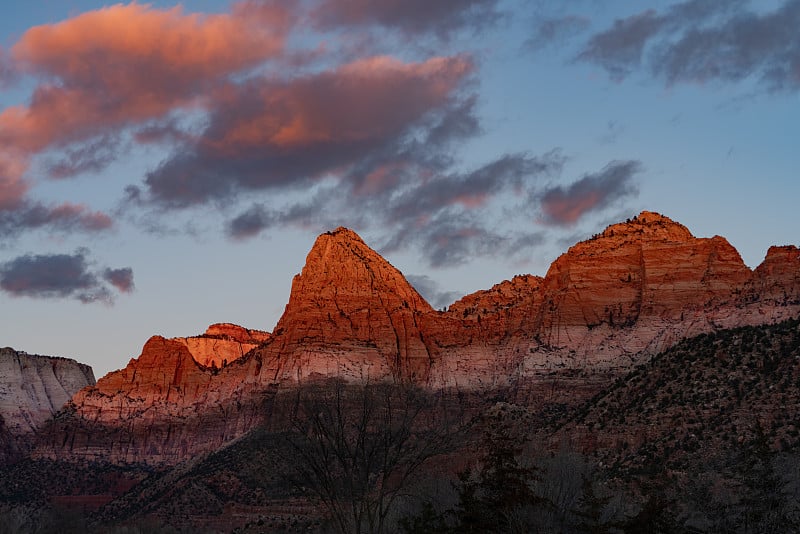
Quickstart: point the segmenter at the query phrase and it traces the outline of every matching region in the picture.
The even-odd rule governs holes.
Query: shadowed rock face
[[[95,380],[91,367],[70,359],[31,355],[8,348],[1,348],[0,353],[0,418],[6,434],[12,436],[19,436],[32,433],[57,411],[61,409],[68,400],[83,387],[94,384]]]
[[[800,314],[800,253],[796,247],[772,247],[763,264],[751,272],[724,237],[696,238],[685,227],[658,214],[645,212],[631,220],[611,226],[590,240],[575,245],[553,263],[545,277],[522,275],[460,299],[446,312],[434,311],[397,270],[352,232],[343,228],[321,235],[312,247],[302,272],[293,279],[291,297],[273,335],[224,324],[211,326],[202,337],[168,339],[153,337],[136,360],[74,396],[69,410],[46,432],[35,454],[46,457],[171,464],[199,453],[211,451],[248,431],[266,416],[262,405],[276,389],[314,378],[337,377],[353,381],[411,381],[430,388],[485,390],[511,388],[527,403],[574,403],[590,396],[637,363],[687,337],[721,328],[768,323]]]

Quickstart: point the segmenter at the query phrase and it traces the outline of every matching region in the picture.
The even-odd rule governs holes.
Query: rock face
[[[611,226],[598,236],[576,245],[555,261],[545,277],[544,290],[547,295],[539,317],[541,330],[548,333],[547,340],[557,344],[562,342],[563,334],[572,326],[593,327],[605,324],[612,326],[632,326],[641,317],[657,317],[678,321],[687,311],[729,304],[734,292],[749,278],[750,272],[735,249],[722,237],[696,238],[683,226],[657,214],[644,212],[632,221]]]
[[[775,246],[770,247],[764,260],[755,270],[745,293],[744,300],[746,304],[754,301],[769,302],[779,305],[797,305],[800,301],[800,249],[795,246]]]
[[[108,461],[114,463],[148,463],[154,465],[174,464],[195,454],[210,452],[254,427],[263,417],[262,395],[253,394],[242,400],[241,374],[230,380],[222,378],[221,371],[198,363],[182,339],[171,339],[155,336],[147,341],[139,357],[130,361],[126,368],[111,373],[100,379],[94,387],[87,387],[75,394],[65,410],[40,432],[38,445],[33,454],[35,458],[65,459],[87,461]]]
[[[66,358],[31,355],[8,348],[0,348],[0,420],[7,433],[12,436],[19,436],[32,433],[57,411],[61,409],[70,398],[85,386],[93,385],[95,381],[91,367]]]
[[[645,212],[573,247],[554,262],[544,278],[524,274],[460,299],[446,313],[433,310],[403,276],[351,231],[341,228],[318,237],[300,274],[294,278],[288,305],[272,335],[226,324],[212,325],[203,336],[176,339],[150,338],[139,358],[75,395],[69,407],[45,432],[35,453],[41,457],[169,464],[216,448],[245,433],[268,415],[264,404],[277,389],[312,379],[335,377],[353,381],[386,380],[414,382],[425,387],[480,390],[508,389],[528,405],[569,404],[588,398],[639,362],[691,335],[737,326],[763,324],[800,314],[800,251],[792,246],[770,248],[764,263],[752,272],[724,237],[696,238],[685,227],[657,213]]]
[[[228,323],[218,323],[208,327],[205,333],[199,336],[172,339],[185,345],[196,362],[205,367],[220,368],[240,358],[245,354],[270,338],[270,333],[257,330],[252,330],[236,325]]]
[[[286,377],[302,378],[313,375],[340,375],[365,378],[383,378],[390,376],[400,379],[426,382],[431,364],[431,355],[420,327],[421,316],[435,313],[432,308],[407,281],[401,273],[362,241],[356,233],[343,227],[319,236],[308,255],[302,272],[294,278],[289,302],[275,330],[275,342],[268,347],[268,352],[291,362],[281,370]]]

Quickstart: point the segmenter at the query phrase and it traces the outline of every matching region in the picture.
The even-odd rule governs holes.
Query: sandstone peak
[[[405,307],[417,310],[432,311],[431,307],[408,282],[401,272],[366,244],[357,233],[344,227],[340,227],[333,231],[324,233],[318,237],[308,255],[301,273],[294,278],[292,290],[292,297],[301,296],[298,292],[313,294],[332,285],[334,296],[354,290],[366,297],[370,294],[393,293],[402,298]],[[291,296],[287,310],[293,304]]]
[[[0,419],[4,420],[7,431],[14,436],[34,431],[48,418],[57,411],[77,392],[82,388],[95,383],[93,372],[90,366],[65,358],[33,355],[3,347],[0,351]]]
[[[683,225],[667,217],[655,212],[643,211],[638,215],[625,221],[608,226],[603,232],[594,236],[588,242],[599,240],[619,242],[634,241],[662,241],[685,242],[694,238],[691,232]],[[584,244],[580,242],[577,246]]]
[[[275,330],[272,350],[305,351],[322,347],[336,347],[338,351],[369,348],[374,365],[386,365],[396,377],[418,376],[427,366],[428,353],[419,330],[418,319],[422,314],[433,313],[433,309],[396,268],[372,249],[352,230],[341,228],[319,235],[308,255],[301,273],[294,277],[288,305]]]
[[[246,343],[257,344],[268,340],[270,336],[269,332],[247,328],[231,323],[216,323],[209,326],[202,336],[217,337],[225,338],[242,343]]]

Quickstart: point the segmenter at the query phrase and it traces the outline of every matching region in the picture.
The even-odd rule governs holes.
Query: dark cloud
[[[508,258],[519,257],[529,252],[527,248],[539,242],[534,232],[500,231],[488,227],[485,222],[486,218],[477,213],[463,211],[452,207],[440,211],[432,216],[419,220],[384,226],[384,231],[389,237],[379,249],[384,255],[403,248],[415,247],[431,267],[437,268],[455,266],[465,263],[477,257],[500,256]]]
[[[15,66],[12,60],[4,50],[0,46],[0,89],[11,85],[16,81],[18,74]]]
[[[357,61],[332,70],[282,82],[260,79],[229,87],[218,95],[206,129],[193,144],[183,147],[148,175],[145,182],[151,199],[164,207],[184,207],[230,196],[238,192],[304,186],[333,172],[341,176],[354,176],[354,171],[387,150],[396,151],[401,141],[438,112],[451,106],[455,93],[472,69],[471,63],[463,57],[434,58],[422,63],[405,63],[389,58],[381,57]],[[452,125],[440,125],[443,129],[461,133],[467,127],[456,120]]]
[[[581,179],[566,187],[562,186],[552,187],[540,193],[539,198],[545,223],[556,225],[572,225],[585,215],[605,208],[615,201],[638,193],[638,188],[632,177],[642,171],[642,164],[637,161],[616,161],[609,164],[599,172],[586,175]]]
[[[587,17],[576,15],[564,15],[564,16],[540,18],[535,21],[533,35],[523,43],[523,48],[533,51],[539,51],[552,45],[558,44],[579,34],[587,30],[591,25],[590,21]]]
[[[431,278],[425,275],[407,275],[406,278],[411,285],[424,297],[429,304],[438,309],[447,306],[464,295],[456,291],[443,291],[438,283]]]
[[[136,130],[133,134],[133,138],[137,143],[144,144],[152,144],[163,145],[190,142],[192,137],[190,133],[183,129],[173,117],[168,119],[157,121],[153,121]]]
[[[653,10],[648,10],[624,19],[616,20],[610,29],[593,36],[579,56],[580,60],[596,63],[605,68],[612,78],[618,80],[623,78],[640,65],[645,45],[664,25],[664,20]]]
[[[116,269],[106,268],[103,272],[103,279],[115,287],[121,292],[126,293],[130,293],[134,290],[133,269],[129,268],[122,268]]]
[[[396,29],[408,36],[417,36],[421,34],[432,34],[445,39],[458,30],[467,29],[479,30],[497,22],[501,16],[497,8],[498,0],[384,0],[380,1],[368,0],[322,0],[319,6],[311,12],[311,18],[316,26],[323,29],[378,26],[390,29]]]
[[[418,242],[422,253],[432,267],[440,267],[460,265],[476,257],[481,257],[503,253],[507,249],[508,238],[483,226],[472,217],[456,216],[451,217],[443,216],[441,218],[426,226],[414,237]]]
[[[263,204],[255,204],[230,221],[227,226],[227,233],[229,237],[239,240],[254,237],[270,226],[275,223],[275,217],[267,209]]]
[[[359,193],[365,186],[359,182],[350,188],[324,189],[306,201],[280,209],[273,209],[261,203],[256,203],[227,223],[226,234],[235,239],[250,238],[272,227],[292,225],[319,230],[345,225],[364,231],[374,231],[385,239],[380,251],[387,253],[414,246],[432,267],[445,267],[463,263],[474,257],[494,255],[515,256],[525,253],[542,242],[544,238],[536,232],[500,231],[487,227],[485,221],[497,218],[495,201],[502,193],[510,193],[524,204],[527,197],[537,190],[542,179],[559,173],[566,159],[557,150],[537,157],[521,154],[506,155],[471,172],[442,174],[417,162],[410,173],[395,187],[367,194]],[[503,219],[520,218],[528,224],[531,216],[529,206],[519,205]]]
[[[42,229],[55,234],[74,232],[96,233],[108,230],[113,227],[113,220],[103,212],[92,212],[86,206],[67,203],[49,206],[37,202],[23,201],[17,205],[5,210],[0,209],[0,240],[12,238],[24,231]]]
[[[0,289],[13,297],[25,297],[51,299],[75,299],[84,303],[101,302],[108,304],[113,303],[113,294],[109,287],[103,283],[103,278],[119,289],[128,292],[132,289],[132,270],[128,268],[122,269],[107,269],[100,275],[93,271],[87,257],[88,251],[81,249],[72,254],[32,255],[20,256],[10,261],[0,264]]]
[[[543,176],[551,175],[561,170],[564,160],[560,153],[552,152],[539,157],[532,157],[525,154],[506,155],[469,173],[450,175],[433,179],[399,195],[390,205],[388,212],[392,221],[411,219],[434,214],[441,209],[456,204],[468,209],[477,208],[487,203],[493,195],[510,188],[522,188],[525,184]]]
[[[50,163],[47,170],[50,177],[58,179],[71,177],[88,172],[96,173],[102,171],[115,160],[120,144],[119,138],[111,135],[106,135],[75,148],[67,149],[60,160]]]
[[[614,79],[621,79],[640,68],[669,84],[712,81],[737,82],[753,77],[771,91],[797,91],[800,87],[800,33],[796,32],[800,24],[800,0],[788,0],[771,12],[753,12],[747,8],[748,2],[741,0],[726,2],[707,0],[694,0],[675,4],[662,11],[649,10],[617,21],[608,29],[591,37],[578,59],[601,65]]]

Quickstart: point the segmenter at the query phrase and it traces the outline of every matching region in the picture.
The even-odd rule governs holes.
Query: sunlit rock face
[[[294,278],[289,302],[275,330],[275,339],[268,349],[270,354],[280,353],[288,362],[281,375],[288,378],[337,375],[358,379],[393,377],[397,379],[427,381],[432,358],[420,325],[421,316],[435,312],[398,270],[365,244],[355,232],[344,228],[319,236],[308,255],[301,273]]]
[[[548,337],[558,344],[562,330],[571,326],[622,326],[635,324],[640,317],[656,317],[678,321],[686,311],[701,309],[708,305],[723,305],[731,302],[733,292],[749,278],[750,272],[735,249],[722,237],[696,238],[683,226],[657,214],[644,212],[629,222],[613,225],[597,236],[574,246],[552,264],[545,278],[544,289],[547,295],[541,313],[541,328],[549,333]]]
[[[83,387],[94,384],[95,380],[91,367],[66,358],[31,355],[8,348],[0,348],[0,414],[5,430],[9,435],[16,436],[32,433],[56,412],[61,409],[70,398]]]
[[[125,368],[108,374],[91,387],[87,387],[75,394],[64,411],[42,428],[33,456],[37,458],[65,459],[79,461],[104,461],[114,463],[148,463],[154,465],[174,464],[194,455],[213,451],[252,428],[262,420],[258,397],[252,396],[242,399],[244,381],[240,375],[222,373],[238,363],[230,364],[221,370],[199,364],[182,339],[171,339],[155,336],[147,341],[139,357],[131,360]]]
[[[522,275],[460,299],[444,312],[434,311],[399,271],[345,227],[318,236],[300,273],[294,278],[289,302],[272,335],[224,323],[211,326],[202,336],[170,339],[151,337],[138,358],[75,395],[68,409],[44,432],[35,453],[41,457],[172,464],[200,453],[210,452],[247,432],[268,416],[264,404],[276,390],[316,379],[335,377],[350,381],[404,381],[425,387],[490,391],[503,388],[528,405],[573,404],[589,397],[635,365],[684,338],[716,329],[771,322],[800,314],[800,251],[794,246],[772,247],[762,265],[751,272],[724,237],[696,238],[685,227],[657,213],[645,212],[570,248],[552,264],[545,277]]]
[[[745,303],[760,302],[776,305],[791,305],[800,303],[800,248],[793,246],[776,246],[770,247],[764,260],[755,270],[743,298]]]
[[[202,366],[216,368],[220,368],[238,359],[270,338],[270,334],[262,331],[249,329],[229,323],[218,323],[208,327],[205,333],[199,336],[172,338],[185,345],[194,359]]]
[[[751,274],[736,250],[722,237],[696,238],[684,226],[656,213],[644,212],[637,217],[609,227],[601,233],[572,247],[552,264],[542,284],[542,301],[537,312],[529,317],[523,330],[532,334],[535,341],[526,348],[535,352],[542,346],[561,350],[552,355],[555,365],[567,365],[570,357],[605,366],[631,365],[631,355],[659,350],[680,338],[712,328],[711,315],[714,310],[733,306]],[[543,363],[534,356],[527,359],[535,365]]]

